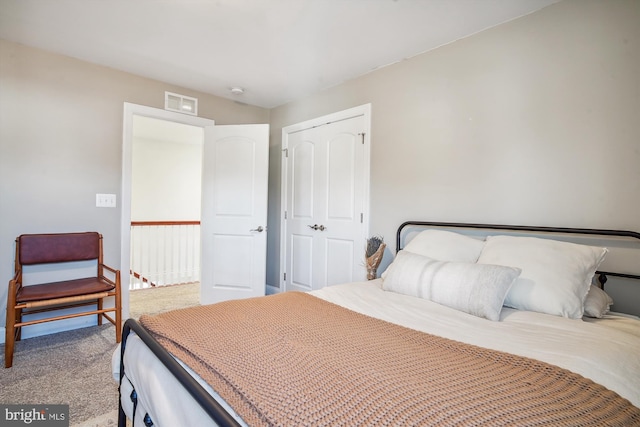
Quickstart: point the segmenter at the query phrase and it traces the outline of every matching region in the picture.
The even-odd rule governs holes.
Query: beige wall
[[[14,240],[21,233],[97,230],[105,236],[105,261],[117,267],[120,261],[120,209],[95,208],[95,193],[115,193],[120,207],[123,117],[123,103],[127,102],[159,108],[164,108],[164,91],[170,91],[199,98],[199,116],[213,119],[219,124],[269,123],[269,111],[177,87],[47,52],[0,40],[0,284],[0,306],[3,313],[6,305],[6,284],[13,274]],[[4,325],[4,314],[0,323]]]
[[[371,234],[381,234],[392,244],[397,225],[408,219],[414,219],[630,229],[640,231],[640,30],[640,3],[636,0],[567,0],[524,17],[270,111],[195,92],[0,40],[0,282],[5,283],[12,276],[13,240],[19,233],[95,229],[105,234],[107,262],[119,264],[119,209],[95,208],[95,192],[120,194],[123,101],[162,108],[165,89],[199,98],[200,115],[221,123],[271,123],[267,284],[278,286],[281,134],[282,127],[366,103],[372,103]],[[391,259],[389,251],[383,265]]]
[[[281,127],[366,103],[372,103],[371,198],[371,235],[380,234],[391,244],[382,266],[390,262],[397,225],[410,219],[640,230],[640,2],[636,0],[567,0],[532,14],[437,49],[271,111],[270,215],[269,238],[268,283],[277,283],[279,235],[280,159]]]

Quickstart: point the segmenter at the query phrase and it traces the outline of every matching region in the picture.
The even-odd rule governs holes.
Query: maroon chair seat
[[[107,292],[114,290],[115,286],[105,281],[98,278],[84,278],[72,280],[55,282],[37,285],[24,286],[17,292],[16,299],[17,303],[44,300],[53,300],[53,299],[74,297]]]

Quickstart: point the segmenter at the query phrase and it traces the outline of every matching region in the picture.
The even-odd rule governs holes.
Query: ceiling
[[[187,88],[266,108],[272,108],[478,32],[540,9],[559,0],[54,0],[0,0],[0,38],[35,47]],[[243,87],[244,94],[234,96],[229,90],[233,87]]]

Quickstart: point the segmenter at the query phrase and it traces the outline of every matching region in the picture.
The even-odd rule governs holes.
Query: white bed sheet
[[[640,318],[611,312],[601,319],[572,319],[503,307],[498,323],[467,314],[427,300],[384,291],[379,280],[368,282],[359,282],[323,288],[311,294],[355,311],[421,331],[467,343],[536,359],[568,369],[605,386],[631,401],[634,405],[640,407]]]
[[[634,406],[640,406],[640,318],[612,313],[601,319],[576,320],[532,312],[503,308],[499,323],[480,318],[419,298],[383,291],[379,279],[368,282],[357,282],[327,287],[310,293],[315,296],[361,313],[421,331],[467,343],[536,359],[562,367],[587,377],[627,398]],[[192,425],[204,426],[215,425],[188,393],[176,393],[177,381],[136,336],[128,342],[125,356],[126,376],[134,385],[140,397],[139,407],[150,414],[157,426]],[[116,349],[112,363],[114,378],[119,380],[119,349]],[[130,408],[125,406],[125,412],[130,416]],[[207,385],[208,392],[214,392]]]

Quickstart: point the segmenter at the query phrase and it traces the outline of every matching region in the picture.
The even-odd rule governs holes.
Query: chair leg
[[[7,323],[6,327],[5,336],[5,361],[4,365],[6,369],[12,367],[13,355],[14,351],[15,335],[15,330],[13,324]]]
[[[99,298],[97,301],[97,310],[102,310],[103,308],[103,298]],[[103,319],[103,315],[102,313],[98,313],[97,316],[97,325],[102,325]]]
[[[15,310],[15,323],[22,323],[23,309],[19,308]],[[21,334],[23,328],[20,327],[16,328],[15,340],[20,342],[21,338]]]
[[[115,318],[116,322],[115,326],[116,330],[116,342],[120,344],[122,337],[122,331],[123,327],[122,320],[122,310],[121,293],[121,289],[120,270],[116,274],[116,284],[115,307],[116,309],[115,314]]]
[[[14,349],[16,334],[15,326],[17,313],[15,308],[16,302],[16,285],[14,280],[9,283],[6,315],[5,346],[5,368],[9,368],[12,366]]]

